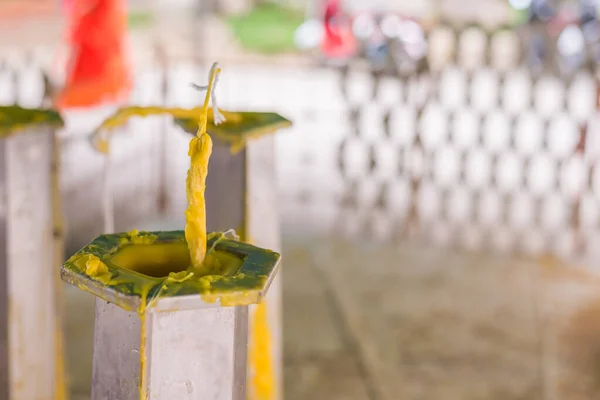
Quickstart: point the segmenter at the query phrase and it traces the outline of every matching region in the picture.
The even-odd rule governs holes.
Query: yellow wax
[[[55,333],[55,346],[56,350],[55,359],[55,391],[54,400],[67,400],[67,386],[65,376],[66,372],[65,370],[63,328],[63,312],[64,302],[63,287],[58,270],[54,275],[54,285],[56,302]],[[54,254],[57,266],[62,266],[64,253],[64,225],[60,197],[59,176],[60,144],[55,134],[53,140],[53,146],[54,156],[52,166],[52,172],[51,176],[52,186],[53,223],[54,233]]]
[[[114,114],[102,122],[102,124],[94,130],[94,145],[98,151],[108,154],[109,150],[109,146],[108,139],[115,129],[124,125],[131,117],[146,117],[166,114],[176,118],[190,119],[198,121],[202,114],[202,107],[196,107],[188,109],[182,108],[159,107],[151,106],[147,107],[133,106],[120,109]],[[241,124],[244,120],[244,114],[219,110],[226,119],[227,123],[231,125]],[[213,108],[206,111],[207,119],[214,122]],[[241,143],[246,140],[239,139]],[[242,144],[236,142],[236,146]]]
[[[155,278],[166,278],[182,272],[195,272],[193,276],[197,279],[207,275],[216,275],[224,277],[234,276],[240,270],[243,260],[232,254],[214,249],[207,254],[203,263],[203,269],[200,274],[190,266],[190,255],[187,244],[183,242],[175,242],[173,243],[133,244],[127,244],[120,249],[108,260],[117,266]],[[92,268],[87,269],[93,274],[98,274],[99,268],[93,263]]]
[[[110,258],[110,261],[119,266],[149,276],[158,278],[167,277],[171,272],[176,273],[186,270],[190,264],[189,252],[185,243],[178,242],[173,243],[135,244],[127,245],[121,249]]]
[[[206,254],[206,241],[207,237],[206,224],[205,193],[209,159],[212,152],[212,140],[207,133],[208,113],[209,102],[217,77],[220,72],[220,68],[216,62],[211,69],[209,81],[206,95],[199,119],[199,126],[197,134],[190,142],[188,154],[191,162],[186,182],[186,191],[188,203],[186,214],[185,236],[189,249],[192,267],[201,270]]]
[[[270,400],[274,399],[276,390],[272,351],[271,346],[272,339],[268,319],[267,300],[263,300],[255,309],[251,323],[251,330],[252,334],[249,346],[249,362],[252,367],[252,374],[250,378],[250,394],[249,398],[253,400]]]
[[[212,141],[207,133],[203,133],[199,137],[195,137],[191,140],[189,148],[189,154],[191,161],[186,183],[186,190],[188,202],[188,208],[186,211],[186,217],[185,236],[189,249],[191,262],[192,266],[199,269],[202,265],[206,254],[206,244],[207,238],[206,223],[205,193],[209,159],[212,152]]]

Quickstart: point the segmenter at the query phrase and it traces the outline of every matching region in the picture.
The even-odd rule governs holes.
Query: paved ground
[[[304,239],[287,237],[284,283],[286,319],[286,392],[289,398],[378,399],[593,399],[599,396],[597,374],[599,325],[592,320],[598,318],[600,299],[597,294],[599,280],[551,264],[479,254],[470,254],[428,249],[407,244],[392,246],[368,246],[336,239]],[[344,395],[338,387],[349,388],[351,395]],[[327,368],[326,379],[317,371]]]

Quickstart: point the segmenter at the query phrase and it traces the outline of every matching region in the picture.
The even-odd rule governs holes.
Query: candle
[[[206,130],[207,126],[209,102],[214,90],[218,75],[221,71],[218,63],[214,63],[211,69],[210,76],[204,103],[201,111],[197,134],[190,142],[188,154],[191,162],[186,182],[186,191],[188,203],[186,214],[185,236],[190,253],[190,260],[193,268],[201,271],[206,254],[206,241],[207,237],[206,224],[205,192],[209,161],[212,151],[212,141]],[[218,114],[215,107],[213,113],[216,122]]]

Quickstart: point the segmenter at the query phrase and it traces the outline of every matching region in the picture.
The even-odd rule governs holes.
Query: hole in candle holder
[[[176,243],[131,244],[123,247],[110,257],[110,261],[116,266],[144,275],[155,278],[165,278],[171,273],[177,273],[185,270],[191,265],[189,251],[186,243],[177,242]],[[224,251],[212,250],[206,257],[202,275],[210,275],[233,276],[241,269],[243,259]]]
[[[125,246],[117,251],[109,260],[115,265],[144,275],[157,278],[166,277],[172,272],[177,273],[185,270],[190,264],[190,257],[187,245],[186,243],[156,243],[152,244],[134,244]]]

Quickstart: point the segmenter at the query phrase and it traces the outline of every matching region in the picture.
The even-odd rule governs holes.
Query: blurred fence
[[[561,74],[554,60],[537,73],[523,64],[524,44],[514,31],[502,30],[488,32],[478,26],[457,30],[439,26],[430,35],[430,73],[401,80],[374,76],[370,81],[371,91],[356,86],[357,79],[350,73],[346,79],[346,90],[353,130],[338,147],[338,164],[346,182],[341,204],[346,211],[338,218],[342,231],[369,232],[381,238],[416,236],[442,244],[476,249],[489,248],[528,254],[555,253],[563,256],[592,255],[599,231],[600,173],[596,173],[600,148],[597,114],[597,84],[593,67],[581,68],[571,74]]]
[[[549,252],[561,255],[598,255],[593,243],[600,235],[600,173],[596,173],[600,148],[595,71],[587,66],[566,77],[551,66],[536,74],[523,64],[522,39],[507,29],[491,32],[479,27],[453,28],[439,25],[429,33],[429,72],[406,78],[373,75],[363,70],[338,71],[287,67],[228,67],[220,89],[223,107],[236,109],[275,110],[294,120],[298,134],[279,145],[280,177],[284,213],[304,208],[315,211],[313,219],[332,222],[326,229],[381,239],[417,237],[436,243],[478,249],[495,249],[536,254]],[[126,129],[135,133],[118,136],[111,159],[118,230],[165,210],[176,212],[186,206],[184,193],[164,195],[164,179],[185,179],[186,159],[176,156],[185,153],[185,135],[163,118],[132,121]],[[91,149],[85,134],[94,128],[89,112],[67,117],[67,128],[63,135],[63,189],[71,237],[87,239],[101,230],[102,156]],[[190,81],[203,80],[208,66],[179,61],[169,65],[154,63],[138,73],[132,103],[189,106],[198,103],[197,95],[186,90]],[[48,67],[39,55],[8,61],[0,71],[1,103],[18,101],[25,105],[39,105],[44,93],[40,71]]]

